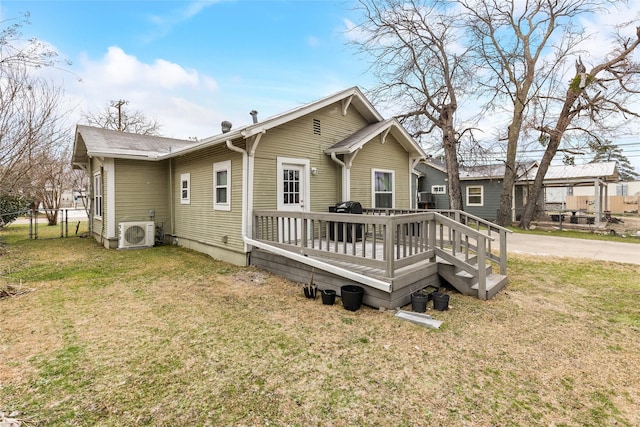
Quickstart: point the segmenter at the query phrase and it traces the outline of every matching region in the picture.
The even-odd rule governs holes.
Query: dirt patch
[[[27,293],[32,291],[32,289],[28,289],[16,287],[11,285],[0,285],[0,299],[17,296],[23,294]]]
[[[610,234],[625,235],[640,235],[640,217],[617,217],[613,216],[612,221],[606,223],[605,228]]]

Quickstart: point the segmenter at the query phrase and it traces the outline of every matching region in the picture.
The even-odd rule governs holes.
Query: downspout
[[[335,152],[331,152],[331,159],[341,167],[342,185],[342,200],[349,200],[349,194],[350,196],[349,188],[350,186],[348,168],[344,162],[337,158]]]
[[[415,168],[422,159],[422,157],[416,157],[410,158],[409,181],[408,186],[410,194],[412,192],[414,178],[413,180]],[[418,181],[416,178],[415,183],[416,183],[415,188],[415,192],[409,195],[410,199],[410,209],[417,209],[417,197],[418,185]]]
[[[227,147],[231,150],[242,154],[243,158],[243,165],[242,202],[243,206],[242,213],[241,232],[244,244],[244,250],[245,254],[249,253],[252,234],[253,215],[253,176],[255,152],[261,138],[266,132],[264,129],[262,132],[255,135],[252,141],[247,141],[248,146],[246,150],[233,145],[230,139],[226,141]]]
[[[333,152],[331,152],[331,157],[334,162],[341,166],[342,170],[342,179],[343,183],[342,200],[345,201],[350,200],[350,170],[352,166],[354,160],[360,149],[357,150],[349,154],[345,154],[345,160],[344,162],[337,158],[337,155]]]
[[[242,155],[242,165],[243,163],[242,172],[243,177],[242,184],[242,207],[241,230],[241,234],[243,239],[244,251],[247,254],[248,248],[245,239],[247,232],[247,212],[249,212],[247,204],[248,202],[248,183],[249,179],[248,172],[248,154],[246,150],[233,145],[231,140],[226,140],[226,145],[229,150],[243,154]]]
[[[173,174],[173,158],[169,158],[169,207],[170,211],[171,231],[171,235],[174,243],[175,241],[175,222],[174,197]]]

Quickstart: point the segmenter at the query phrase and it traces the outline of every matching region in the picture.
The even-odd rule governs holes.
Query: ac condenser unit
[[[155,240],[155,226],[153,221],[142,221],[138,222],[125,222],[119,223],[119,242],[118,249],[131,248],[153,247]]]

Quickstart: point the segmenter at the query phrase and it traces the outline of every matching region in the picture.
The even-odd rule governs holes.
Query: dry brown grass
[[[640,266],[515,256],[510,259],[510,285],[494,299],[486,302],[452,293],[449,312],[430,312],[445,324],[438,330],[427,329],[370,308],[349,313],[338,304],[329,307],[303,297],[301,286],[253,269],[240,269],[173,246],[139,251],[108,251],[85,239],[58,240],[35,242],[14,241],[0,258],[1,280],[13,284],[20,279],[35,291],[0,301],[0,411],[15,411],[38,425],[336,425],[470,425],[474,426],[507,425],[640,425],[640,374],[637,368],[640,351]]]

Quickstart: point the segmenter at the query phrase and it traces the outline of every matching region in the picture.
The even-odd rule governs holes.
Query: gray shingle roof
[[[130,158],[155,159],[164,155],[198,143],[194,141],[130,133],[82,125],[77,125],[72,164],[88,162],[88,157],[103,156],[118,158]]]

